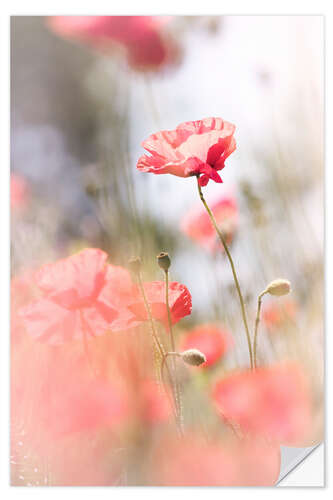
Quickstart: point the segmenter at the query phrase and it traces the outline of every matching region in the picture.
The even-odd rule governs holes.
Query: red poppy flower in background
[[[107,268],[106,264],[107,254],[98,249],[85,249],[77,254],[42,267],[35,275],[35,283],[44,295],[40,299],[21,309],[20,315],[23,319],[26,330],[35,339],[52,344],[59,344],[72,339],[82,339],[84,335],[93,336],[103,334],[110,326],[111,322],[118,314],[116,310],[99,297],[104,286]]]
[[[270,332],[276,331],[284,325],[285,325],[289,322],[294,320],[296,316],[298,307],[295,301],[291,299],[287,298],[283,300],[273,300],[264,304],[262,308],[262,318],[263,322]]]
[[[212,252],[221,251],[221,245],[216,235],[216,232],[206,211],[201,203],[194,207],[191,211],[184,216],[181,221],[181,230],[189,237],[198,243],[207,250]],[[231,195],[224,195],[209,204],[218,225],[225,237],[228,244],[232,242],[238,223],[238,210],[235,197]]]
[[[129,271],[120,267],[109,265],[106,274],[106,283],[101,295],[102,300],[113,307],[118,311],[118,315],[112,323],[112,331],[123,330],[135,327],[148,320],[148,316],[144,302],[138,285],[133,283]],[[169,302],[172,324],[176,323],[185,316],[191,314],[192,304],[191,295],[186,286],[177,282],[169,282]],[[165,281],[143,282],[144,291],[154,319],[160,321],[166,326],[168,322],[165,295]]]
[[[223,418],[235,423],[246,433],[265,436],[269,439],[285,445],[293,446],[305,437],[310,430],[311,416],[311,406],[308,382],[300,366],[295,363],[281,363],[271,366],[258,368],[253,371],[243,371],[229,375],[217,382],[213,392],[213,398],[219,411]]]
[[[25,207],[28,201],[29,197],[29,189],[28,184],[25,178],[21,175],[12,173],[10,177],[10,201],[11,209],[17,210],[21,209]]]
[[[185,316],[190,314],[192,309],[192,302],[191,295],[186,286],[177,282],[170,282],[168,291],[169,297],[169,304],[172,324],[176,323]],[[148,282],[143,284],[147,300],[150,305],[153,318],[161,322],[166,326],[168,322],[165,295],[165,283],[162,281],[157,281],[153,282]],[[140,295],[139,300],[133,300],[128,306],[129,310],[133,313],[137,322],[147,321],[148,317],[145,306]]]
[[[174,42],[169,39],[163,31],[163,24],[169,20],[169,16],[53,16],[48,18],[48,25],[51,30],[62,37],[79,41],[103,51],[118,45],[126,51],[129,64],[135,68],[141,70],[158,68],[173,59],[176,54],[176,48]]]
[[[152,135],[142,143],[143,148],[147,150],[151,155],[144,154],[138,159],[137,168],[143,172],[151,172],[157,174],[172,174],[180,177],[199,176],[200,185],[205,186],[210,178],[218,183],[223,182],[217,171],[222,170],[228,157],[236,148],[236,143],[233,136],[235,129],[234,125],[219,118],[206,118],[202,120],[181,123],[175,130],[167,131],[162,131]]]
[[[162,442],[158,442],[152,454],[152,464],[150,472],[151,485],[162,486],[271,486],[277,481],[280,470],[280,448],[276,445],[271,445],[259,439],[233,439],[227,438],[221,443],[207,443],[207,439],[203,439],[198,433],[194,434],[188,433],[181,438],[176,439],[172,436],[162,437]]]
[[[210,367],[220,360],[229,350],[234,344],[234,340],[231,334],[226,329],[214,324],[208,324],[204,325],[200,325],[185,334],[180,343],[180,350],[184,351],[188,349],[196,348],[202,352],[206,357],[206,362],[202,364],[199,368],[204,367]]]

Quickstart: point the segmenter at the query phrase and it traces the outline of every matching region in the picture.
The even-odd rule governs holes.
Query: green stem
[[[180,429],[182,430],[182,407],[181,394],[178,379],[177,370],[177,366],[174,357],[172,359],[172,365],[174,377],[174,382],[175,398],[177,406],[178,416],[178,424]],[[166,290],[165,295],[168,320],[169,332],[170,333],[171,351],[175,353],[175,341],[173,332],[172,325],[171,313],[169,303],[169,275],[168,270],[165,270],[165,288]]]
[[[241,307],[242,317],[245,329],[247,339],[250,361],[251,370],[253,367],[253,356],[252,351],[251,340],[247,320],[246,316],[244,300],[241,291],[235,268],[231,255],[224,238],[222,233],[218,227],[214,216],[212,212],[208,206],[203,195],[199,181],[199,177],[197,177],[197,183],[199,195],[202,202],[208,214],[218,236],[223,246],[230,264],[239,299]]]
[[[253,346],[253,352],[254,366],[256,369],[257,365],[257,342],[258,330],[260,319],[260,313],[261,309],[262,297],[268,292],[264,291],[258,296],[258,298],[257,311],[255,323],[254,339]]]

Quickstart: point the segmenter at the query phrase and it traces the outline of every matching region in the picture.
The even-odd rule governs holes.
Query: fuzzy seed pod
[[[184,362],[190,365],[194,366],[198,366],[206,362],[206,358],[204,354],[200,351],[197,349],[189,349],[181,353],[181,356]]]
[[[291,289],[291,285],[289,281],[284,279],[276,279],[269,284],[266,289],[266,292],[272,295],[277,296],[281,296],[290,293]]]

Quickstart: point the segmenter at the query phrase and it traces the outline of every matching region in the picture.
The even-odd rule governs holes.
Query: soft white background
[[[178,488],[170,490],[169,488],[124,488],[112,489],[100,488],[92,490],[88,488],[51,488],[47,490],[43,488],[10,488],[8,460],[9,452],[9,365],[9,338],[8,334],[9,314],[8,288],[9,278],[9,222],[8,218],[9,198],[9,35],[9,15],[40,15],[79,14],[93,15],[160,14],[198,15],[207,14],[290,14],[325,14],[327,51],[326,58],[326,90],[333,88],[332,61],[333,17],[331,8],[333,1],[304,1],[281,0],[277,3],[254,0],[250,1],[235,1],[225,4],[221,1],[189,2],[176,0],[165,3],[153,1],[123,1],[117,3],[95,0],[92,4],[79,2],[59,0],[51,5],[41,1],[20,2],[16,0],[2,6],[0,31],[1,37],[1,115],[1,184],[0,209],[2,238],[0,247],[1,253],[1,326],[0,371],[1,389],[1,464],[0,468],[2,493],[1,498],[25,497],[40,498],[47,496],[72,498],[113,497],[141,496],[145,498],[169,498],[170,494],[181,497],[188,496],[192,498],[204,495],[221,496],[227,494],[229,498],[242,494],[246,498],[258,498],[262,496],[283,494],[285,499],[291,494],[293,499],[299,494],[303,498],[309,495],[328,495],[330,487],[323,489],[301,488],[297,490],[280,488],[273,489],[257,488],[228,489],[210,488]],[[285,486],[315,486],[321,481],[323,469],[322,455],[319,448],[299,466],[286,481]],[[328,221],[333,202],[329,191],[332,187],[332,175],[329,162],[333,157],[329,142],[332,126],[332,99],[326,94],[327,111],[326,172],[326,216]],[[328,257],[333,252],[332,231],[326,222],[326,265],[327,303],[329,304],[331,288],[329,280],[332,269]],[[326,435],[326,471],[330,469],[329,428]],[[327,390],[327,410],[326,421],[330,422],[330,398]],[[329,316],[326,322],[326,332],[330,333]],[[326,353],[329,353],[330,342],[327,335]],[[327,370],[327,387],[329,387],[329,370]],[[311,485],[309,477],[314,478]],[[325,482],[330,483],[329,476]]]

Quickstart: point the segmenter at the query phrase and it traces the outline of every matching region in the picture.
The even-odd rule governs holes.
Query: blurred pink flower
[[[262,318],[263,322],[270,332],[275,332],[285,325],[289,322],[294,320],[296,316],[298,309],[297,305],[295,301],[289,298],[284,298],[286,299],[273,300],[265,303],[262,308]]]
[[[188,237],[199,243],[202,247],[211,252],[224,251],[216,235],[216,232],[204,207],[201,204],[196,206],[181,219],[181,229]],[[209,204],[217,223],[220,229],[224,235],[227,243],[231,243],[238,225],[238,210],[235,197],[231,195],[224,195]]]
[[[43,296],[20,310],[20,315],[23,319],[26,330],[35,339],[52,344],[59,344],[72,339],[82,339],[84,335],[89,336],[102,335],[109,328],[112,321],[117,315],[117,311],[103,300],[100,295],[104,285],[107,268],[106,264],[107,254],[98,249],[86,249],[72,256],[44,266],[35,273],[35,283],[42,292]]]
[[[133,283],[130,274],[126,269],[119,267],[110,265],[107,270],[106,279],[106,284],[101,294],[101,298],[118,310],[118,316],[112,323],[112,330],[123,330],[135,327],[148,320],[148,317],[144,302],[138,285]],[[176,323],[185,316],[191,314],[192,304],[191,295],[186,286],[177,282],[169,282],[169,302],[172,322]],[[153,318],[167,325],[167,312],[165,300],[165,285],[164,281],[144,282],[143,287],[150,307]]]
[[[153,380],[147,379],[140,382],[138,387],[139,391],[141,411],[141,417],[144,422],[150,424],[154,424],[166,421],[172,414],[169,401],[162,386]]]
[[[144,154],[138,159],[137,168],[143,172],[151,172],[155,174],[171,174],[181,177],[200,176],[200,185],[205,186],[210,178],[218,183],[223,182],[217,171],[224,169],[226,159],[236,148],[236,143],[234,137],[235,126],[219,118],[206,118],[202,120],[181,123],[175,130],[167,131],[162,131],[152,135],[141,144],[151,155]]]
[[[176,55],[176,47],[174,41],[167,37],[163,30],[163,25],[169,20],[169,16],[56,16],[48,17],[48,25],[51,30],[62,37],[80,41],[100,50],[106,51],[113,46],[118,46],[124,49],[127,55],[128,63],[137,70],[156,69],[170,62]]]
[[[274,485],[278,478],[280,469],[280,451],[279,446],[273,446],[259,439],[245,439],[239,440],[226,438],[222,443],[209,442],[196,433],[187,433],[184,437],[177,439],[170,437],[162,439],[157,445],[153,454],[151,478],[151,484],[158,486],[269,486]]]
[[[234,344],[234,339],[229,331],[215,324],[204,324],[196,327],[184,335],[180,342],[180,350],[183,351],[194,348],[200,350],[206,357],[207,361],[199,367],[210,367],[216,363],[231,349]]]
[[[148,320],[146,309],[138,286],[132,282],[129,271],[121,267],[106,264],[107,254],[101,250],[88,248],[72,256],[44,266],[34,274],[34,283],[40,292],[40,297],[19,310],[19,314],[27,332],[34,338],[42,342],[57,345],[69,340],[102,335],[108,331],[125,330],[139,325]],[[185,316],[191,313],[191,296],[186,286],[176,282],[169,282],[169,299],[172,322],[175,323]],[[167,312],[165,302],[165,282],[149,282],[143,284],[153,317],[167,325]]]
[[[214,388],[213,397],[217,408],[223,418],[239,426],[243,432],[253,435],[262,435],[273,441],[286,445],[292,446],[307,435],[310,429],[311,421],[311,403],[308,382],[301,366],[295,363],[287,362],[258,368],[253,371],[241,371],[226,376],[217,382]]]
[[[10,204],[12,210],[19,210],[24,208],[27,204],[29,197],[30,193],[29,192],[29,188],[28,184],[26,180],[21,174],[11,173],[10,180]]]

